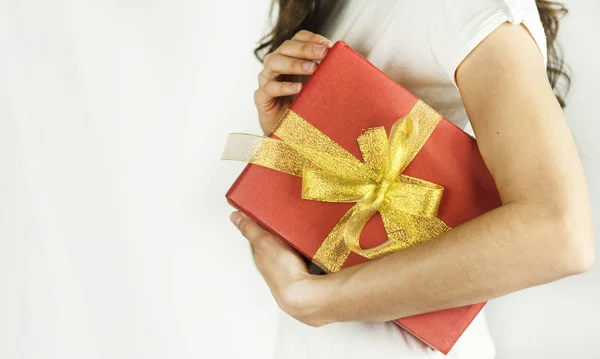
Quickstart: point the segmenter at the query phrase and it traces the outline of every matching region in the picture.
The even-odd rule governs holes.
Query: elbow
[[[585,272],[592,268],[595,258],[595,251],[593,227],[591,214],[584,216],[579,216],[573,213],[563,213],[555,222],[554,233],[553,237],[558,241],[557,250],[553,251],[556,255],[555,260],[555,266],[559,272],[559,276],[563,277],[580,274]]]
[[[595,251],[593,243],[584,243],[591,241],[583,240],[580,238],[573,238],[568,241],[571,241],[570,248],[561,255],[559,259],[562,267],[562,276],[567,276],[581,274],[592,268],[595,258]]]

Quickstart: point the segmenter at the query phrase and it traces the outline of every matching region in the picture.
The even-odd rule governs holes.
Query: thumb
[[[244,237],[246,237],[250,243],[254,259],[259,270],[263,275],[267,281],[276,275],[280,275],[285,272],[306,272],[306,266],[304,261],[296,251],[276,236],[263,228],[257,223],[243,213],[236,211],[231,216],[232,221],[240,231]]]
[[[253,220],[244,214],[238,211],[231,213],[231,220],[245,238],[249,241],[254,255],[260,254],[270,245],[272,245],[274,235],[263,228]]]

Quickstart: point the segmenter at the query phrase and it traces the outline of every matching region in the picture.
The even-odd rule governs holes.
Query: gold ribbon
[[[302,177],[302,199],[329,202],[349,202],[356,203],[340,220],[325,239],[311,260],[328,272],[340,270],[351,251],[371,259],[423,242],[452,229],[436,216],[444,188],[434,183],[401,174],[419,151],[441,119],[441,115],[419,99],[409,114],[400,119],[393,125],[389,139],[383,126],[369,129],[357,138],[364,162],[362,162],[291,110],[287,110],[274,132],[279,139],[242,134],[230,134],[222,159],[248,162]],[[389,239],[375,248],[361,249],[359,238],[364,226],[376,212],[380,212]]]

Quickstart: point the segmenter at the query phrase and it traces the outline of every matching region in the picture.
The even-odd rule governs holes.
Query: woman
[[[266,134],[271,130],[293,97],[302,87],[301,76],[312,75],[334,40],[342,39],[369,59],[374,64],[457,125],[476,134],[480,151],[497,184],[503,203],[501,207],[474,219],[431,241],[337,273],[321,276],[310,274],[302,259],[285,244],[241,213],[233,212],[231,219],[251,243],[256,263],[278,304],[290,317],[281,318],[276,358],[363,358],[369,354],[379,358],[418,358],[443,357],[388,321],[397,318],[485,301],[511,292],[586,271],[594,260],[592,218],[586,183],[575,146],[561,108],[564,104],[559,80],[565,77],[555,45],[558,18],[565,10],[561,5],[550,1],[518,0],[347,1],[331,2],[280,0],[278,20],[273,30],[256,51],[268,51],[258,78],[259,88],[254,95],[260,123]],[[483,318],[480,314],[449,354],[450,358],[493,358],[495,351]]]

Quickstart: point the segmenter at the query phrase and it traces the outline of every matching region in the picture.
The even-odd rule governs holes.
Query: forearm
[[[494,179],[503,202],[502,206],[457,227],[439,237],[417,246],[319,279],[316,292],[325,297],[319,314],[324,322],[357,320],[384,321],[416,314],[480,302],[524,288],[544,283],[586,270],[594,260],[593,226],[586,183],[574,143],[563,115],[550,86],[537,47],[523,27],[505,24],[492,33],[463,61],[456,74],[461,96],[477,137],[479,149]]]
[[[416,314],[477,303],[524,288],[548,282],[584,270],[590,261],[589,254],[577,244],[575,226],[562,215],[546,210],[541,205],[512,203],[498,208],[457,227],[435,239],[409,249],[323,277],[320,281],[319,291],[325,298],[320,313],[325,322],[340,321],[386,321]]]

